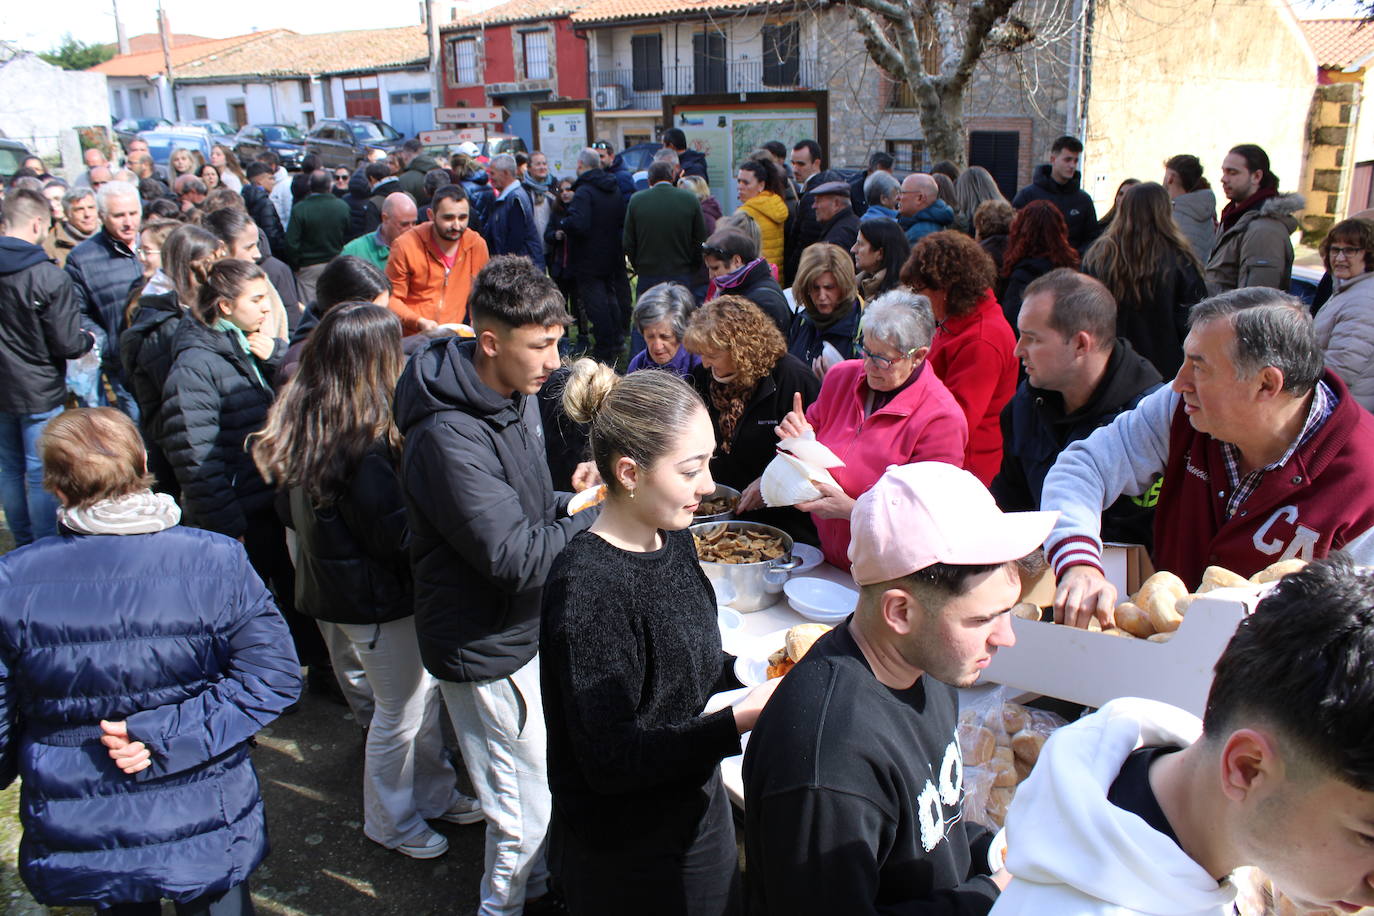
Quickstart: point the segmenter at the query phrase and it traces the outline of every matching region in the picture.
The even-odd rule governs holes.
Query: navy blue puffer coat
[[[20,874],[35,897],[45,904],[88,905],[168,899],[180,901],[227,889],[245,880],[267,852],[263,806],[248,750],[250,738],[299,695],[300,674],[288,629],[240,544],[219,534],[177,526],[153,534],[88,536],[63,533],[0,557],[0,787],[22,776]],[[151,766],[132,777],[120,772],[99,740],[101,720],[126,720],[130,739],[144,742],[151,752]]]

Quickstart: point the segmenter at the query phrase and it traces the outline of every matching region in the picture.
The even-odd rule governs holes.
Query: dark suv
[[[400,146],[403,140],[402,135],[384,121],[367,118],[326,119],[315,125],[305,137],[306,152],[317,154],[325,168],[345,167],[351,169],[367,160],[370,153],[375,150],[388,152]]]
[[[285,168],[292,171],[299,170],[305,151],[305,136],[296,126],[280,124],[251,124],[240,129],[234,139],[234,150],[241,163],[251,162],[261,153],[269,150],[277,154]]]

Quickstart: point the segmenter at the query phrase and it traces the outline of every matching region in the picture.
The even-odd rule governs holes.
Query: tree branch
[[[950,78],[951,87],[961,90],[970,80],[975,68],[985,49],[987,37],[1000,20],[1004,19],[1015,4],[1016,0],[976,0],[969,8],[969,16],[966,28],[963,52]]]
[[[904,76],[905,66],[897,49],[890,41],[876,15],[864,6],[855,3],[849,7],[851,16],[862,34],[867,51],[876,64],[893,77]],[[870,0],[864,0],[865,5]]]

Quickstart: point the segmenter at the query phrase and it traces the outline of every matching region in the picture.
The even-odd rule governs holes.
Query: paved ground
[[[436,825],[451,841],[447,855],[424,863],[387,851],[367,840],[361,833],[362,733],[343,706],[308,695],[297,714],[282,718],[261,733],[254,757],[263,787],[272,851],[253,879],[254,899],[260,913],[281,916],[334,916],[341,914],[455,914],[475,906],[482,868],[483,826]],[[22,916],[91,912],[41,907],[26,894],[16,872],[16,854],[20,830],[16,814],[18,785],[0,793],[0,912]],[[0,553],[9,549],[11,539],[0,523]]]

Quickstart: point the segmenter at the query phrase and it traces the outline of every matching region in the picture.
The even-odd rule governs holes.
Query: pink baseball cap
[[[852,512],[849,554],[853,579],[861,586],[897,579],[934,564],[971,565],[994,564],[1017,560],[1044,543],[1060,513],[1053,511],[1003,513],[985,486],[969,472],[944,462],[919,462],[889,466],[873,487],[859,497]]]

